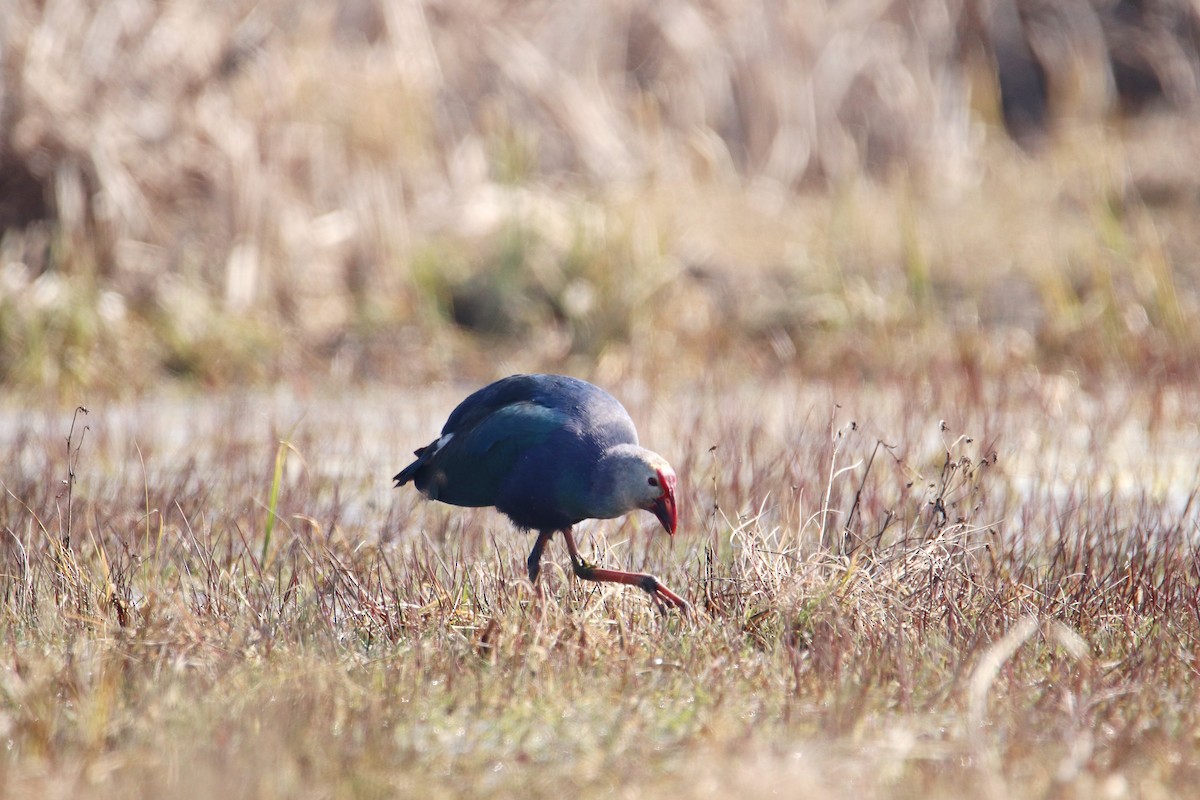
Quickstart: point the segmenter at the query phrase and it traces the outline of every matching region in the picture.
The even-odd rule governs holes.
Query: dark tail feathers
[[[415,461],[406,467],[393,478],[395,482],[394,489],[402,486],[411,481],[417,481],[418,488],[420,488],[419,473],[426,465],[428,461],[427,451],[432,451],[432,445],[416,449],[413,454],[418,457]]]

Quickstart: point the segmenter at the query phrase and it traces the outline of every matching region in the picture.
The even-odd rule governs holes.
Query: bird
[[[647,592],[658,607],[688,613],[690,604],[651,574],[604,569],[581,558],[571,528],[585,519],[615,519],[640,508],[652,512],[670,536],[677,530],[676,473],[664,457],[640,446],[634,423],[621,403],[604,389],[580,379],[557,374],[511,375],[469,394],[450,414],[437,440],[414,451],[416,459],[393,477],[396,489],[410,482],[427,498],[461,507],[495,507],[519,528],[538,532],[526,565],[530,580],[536,587],[545,547],[556,532],[564,539],[577,578],[636,586]]]

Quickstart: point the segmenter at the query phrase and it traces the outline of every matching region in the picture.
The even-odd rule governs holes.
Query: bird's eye
[[[656,477],[649,477],[648,480],[648,485],[652,487],[659,487],[659,482]]]

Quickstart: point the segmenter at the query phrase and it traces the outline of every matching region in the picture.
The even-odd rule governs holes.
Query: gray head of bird
[[[642,447],[626,444],[610,448],[599,461],[596,479],[593,485],[593,497],[596,503],[595,518],[613,518],[638,509],[652,511],[669,534],[673,535],[677,529],[676,475],[669,463],[659,455]]]

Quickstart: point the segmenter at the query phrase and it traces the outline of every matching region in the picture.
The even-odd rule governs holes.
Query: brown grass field
[[[0,0],[0,798],[298,798],[443,797],[1163,798],[1189,796],[1200,781],[1200,426],[1200,124],[1200,14],[1189,3],[1161,0],[1136,13],[1111,3],[918,0],[581,3],[381,2]],[[602,564],[652,572],[695,604],[693,617],[659,613],[643,592],[576,582],[560,541],[549,546],[541,600],[524,576],[531,539],[495,512],[434,505],[389,480],[469,390],[508,373],[571,372],[602,384],[627,404],[644,442],[679,472],[680,533],[668,539],[648,515],[580,526],[580,545]],[[1011,63],[1024,51],[1040,64],[1045,118],[1014,122]]]
[[[104,405],[78,418],[69,447],[70,413],[40,412],[4,432],[6,558],[3,781],[11,796],[343,797],[604,794],[620,795],[878,797],[1156,797],[1187,792],[1197,778],[1196,638],[1199,634],[1194,389],[1092,393],[1072,381],[1026,373],[974,389],[959,376],[868,387],[782,378],[655,387],[619,384],[646,439],[673,457],[681,473],[682,531],[671,541],[643,518],[585,526],[584,542],[604,563],[654,571],[698,607],[694,620],[659,614],[640,591],[580,584],[561,569],[566,554],[552,544],[541,604],[523,575],[530,540],[493,512],[450,509],[388,486],[393,469],[437,425],[454,392],[381,389],[300,395],[288,390]]]

